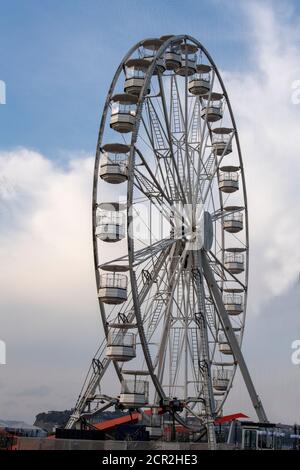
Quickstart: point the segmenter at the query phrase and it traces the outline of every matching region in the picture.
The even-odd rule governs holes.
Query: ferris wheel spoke
[[[171,78],[170,95],[170,113],[173,117],[173,121],[170,126],[172,135],[170,139],[171,143],[178,149],[176,151],[177,159],[174,152],[174,161],[178,168],[177,175],[179,181],[182,181],[184,190],[183,193],[188,195],[188,197],[184,199],[184,203],[191,203],[191,182],[189,166],[192,164],[189,149],[187,125],[187,104],[185,101],[184,105],[186,108],[185,113],[182,105],[176,76]]]
[[[170,97],[170,113],[173,118],[173,121],[171,121],[171,126],[173,138],[174,138],[174,134],[179,134],[183,133],[184,125],[184,116],[178,84],[176,75],[171,76]]]
[[[167,239],[160,240],[148,246],[142,248],[134,252],[134,262],[133,266],[137,266],[145,262],[162,251],[167,249],[177,242],[175,239],[165,238]],[[123,256],[118,258],[113,259],[113,260],[98,266],[101,269],[106,269],[110,267],[110,266],[119,265],[119,264],[127,268],[129,262],[129,258],[127,254]]]
[[[148,275],[145,280],[145,281],[142,286],[139,290],[139,301],[141,305],[144,302],[152,287],[159,277],[159,274],[163,267],[169,255],[169,252],[170,248],[168,248],[160,253],[156,260],[152,262],[151,271],[149,271]],[[143,271],[140,275],[141,279],[143,276]]]
[[[170,287],[170,294],[168,302],[166,306],[164,318],[164,324],[161,336],[159,349],[154,362],[154,368],[158,368],[158,372],[162,366],[164,361],[164,357],[166,353],[167,341],[172,321],[172,315],[174,304],[173,300],[176,287],[178,284],[182,270],[184,269],[184,264],[187,254],[185,250],[184,253],[180,257],[179,261],[177,261],[177,267],[180,261],[178,269],[171,274],[169,289]]]
[[[170,147],[168,138],[167,129],[163,125],[156,109],[154,105],[151,97],[148,97],[145,103],[147,112],[149,127],[147,134],[149,136],[151,136],[151,141],[156,151],[160,152],[169,151]]]
[[[161,298],[165,300],[164,304],[164,308],[162,308],[158,317],[156,309],[154,312],[154,318],[148,318],[151,312],[151,308],[149,307],[148,311],[145,312],[144,317],[144,322],[148,321],[149,324],[148,329],[148,336],[150,340],[160,320],[165,314],[167,302],[173,301],[175,306],[179,309],[179,306],[174,297],[172,298],[170,291],[170,287],[173,283],[177,274],[177,270],[181,268],[183,263],[185,259],[186,253],[184,252],[179,256],[175,256],[177,249],[174,244],[170,250],[168,258],[166,258],[162,272],[157,283],[157,287],[156,294],[159,294]]]
[[[150,123],[150,128],[149,130],[144,119],[140,118],[156,159],[160,175],[164,184],[165,190],[168,194],[168,198],[174,199],[174,193],[179,191],[181,200],[186,201],[185,191],[182,185],[182,177],[179,170],[177,162],[174,155],[171,136],[169,133],[170,129],[168,122],[166,132],[154,108],[150,98],[147,100],[148,120]],[[168,120],[167,110],[165,110],[165,120]],[[165,164],[165,170],[161,165],[161,161]],[[153,110],[151,116],[149,110]]]
[[[186,201],[184,188],[182,185],[182,181],[181,176],[179,170],[177,161],[176,161],[173,149],[173,142],[171,130],[170,119],[169,121],[168,111],[164,88],[163,81],[160,74],[158,76],[158,80],[161,100],[162,102],[163,111],[165,124],[166,134],[170,155],[170,160],[172,163],[173,169],[176,176],[183,200]]]
[[[185,370],[187,371],[190,363],[192,370],[192,374],[194,378],[194,387],[196,396],[199,396],[200,391],[202,388],[202,381],[199,372],[199,365],[201,361],[199,329],[194,319],[197,308],[195,291],[194,286],[194,281],[192,257],[190,255],[188,264],[185,271],[185,276],[183,276],[185,287],[182,291],[187,294],[183,296],[185,297],[184,308],[185,315],[183,316],[184,332],[184,352]],[[188,382],[188,376],[184,377],[185,389],[185,396],[187,400],[189,393],[187,384]]]
[[[197,144],[196,147],[200,146],[200,138],[199,138],[202,131],[202,127],[201,110],[200,101],[199,97],[195,97],[194,103],[193,110],[191,114],[191,118],[189,124],[189,137],[188,141],[190,146]],[[195,147],[190,147],[193,148]]]
[[[156,215],[160,214],[164,220],[170,228],[174,226],[174,223],[172,217],[173,212],[174,214],[174,209],[172,205],[172,209],[168,210],[168,207],[165,207],[159,199],[155,198],[151,198],[151,200],[148,196],[146,202],[150,202],[150,210],[154,208],[157,210]],[[149,234],[155,238],[151,227],[150,227],[144,222],[149,232]],[[138,211],[133,207],[133,212],[134,210],[137,215]],[[160,228],[163,228],[162,224]]]
[[[154,184],[156,188],[156,190],[160,192],[159,193],[169,205],[173,205],[171,200],[162,187],[151,169],[147,162],[147,159],[145,158],[140,150],[136,148],[136,151],[140,158],[142,162],[142,163],[146,169],[152,184]],[[136,168],[135,166],[135,170],[136,172]],[[138,173],[140,174],[139,170]]]
[[[164,306],[168,299],[168,291],[164,287],[164,277],[167,276],[166,269],[163,268],[161,273],[158,279],[156,284],[156,288],[151,300],[143,312],[143,321],[146,326],[147,331],[146,332],[148,341],[150,341],[161,319],[164,314]]]
[[[181,177],[184,183],[184,187],[187,188],[188,186],[188,176],[197,175],[197,171],[192,158],[191,153],[195,150],[187,144],[187,149],[186,146],[186,140],[182,138],[178,139],[173,139],[173,146],[176,147],[176,151],[179,169],[181,170]]]
[[[206,160],[203,164],[203,177],[199,183],[196,188],[195,195],[195,201],[201,201],[202,204],[208,206],[210,201],[207,201],[207,197],[212,197],[212,187],[216,180],[214,178],[214,172],[217,165],[216,158],[213,152],[211,151],[208,156]],[[205,188],[207,185],[207,190],[205,193]],[[205,195],[209,195],[206,197]]]
[[[169,198],[162,188],[151,170],[147,164],[145,159],[140,151],[136,149],[138,154],[143,162],[147,165],[147,169],[150,178],[148,178],[140,171],[135,166],[135,177],[134,186],[145,195],[145,196],[150,202],[163,216],[166,221],[171,225],[173,225],[171,214],[174,216],[177,216],[178,220],[182,218],[182,213],[178,209],[176,204],[171,200]],[[168,176],[173,169],[170,169],[166,157],[163,162],[167,165],[166,169],[166,173]]]
[[[159,192],[159,188],[157,186],[153,185],[152,181],[147,178],[144,174],[139,171],[135,170],[135,180],[133,184],[137,189],[143,193],[146,199],[151,203],[170,225],[173,225],[171,214],[176,214],[178,218],[182,216],[176,207],[168,198],[164,200],[164,194]],[[170,202],[170,204],[166,204],[166,202]]]
[[[196,204],[200,200],[204,206],[205,203],[205,197],[203,194],[206,185],[210,187],[214,179],[214,175],[216,164],[216,158],[213,152],[213,150],[208,147],[208,139],[210,138],[210,134],[208,131],[205,137],[204,136],[205,142],[203,148],[199,150],[198,163],[198,170],[200,177],[197,181],[194,189],[193,198]],[[207,149],[209,150],[207,153]]]
[[[134,252],[134,259],[133,266],[136,266],[135,267],[151,258],[156,255],[160,252],[164,250],[169,249],[172,245],[176,243],[176,240],[167,238],[166,239],[160,240],[157,242],[153,243],[153,244]]]
[[[141,120],[150,144],[150,148],[151,148],[155,158],[157,167],[164,189],[164,191],[167,195],[169,200],[173,198],[174,190],[174,185],[170,182],[175,179],[175,174],[173,174],[173,169],[169,162],[170,158],[169,153],[169,148],[168,151],[156,148],[153,137],[146,124],[142,116]],[[163,162],[164,166],[161,165],[161,162]]]

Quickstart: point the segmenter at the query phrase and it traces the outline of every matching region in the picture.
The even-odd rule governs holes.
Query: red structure
[[[125,424],[133,424],[137,423],[140,415],[141,414],[137,412],[132,413],[132,414],[112,419],[101,422],[93,425],[98,429],[104,431],[110,431],[119,426]],[[215,424],[221,424],[233,421],[239,419],[246,419],[250,417],[242,413],[237,413],[235,414],[228,415],[216,419]],[[180,432],[180,429],[183,433],[183,426],[176,426],[176,430]],[[151,410],[146,410],[144,413],[148,415],[151,414]]]

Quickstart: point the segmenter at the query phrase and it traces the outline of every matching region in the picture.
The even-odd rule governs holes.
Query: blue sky
[[[299,134],[300,105],[291,102],[292,84],[300,78],[300,7],[298,1],[230,0],[121,0],[108,1],[84,0],[0,0],[0,79],[7,83],[7,104],[0,108],[0,311],[6,313],[0,317],[0,339],[7,342],[7,365],[0,368],[0,418],[33,420],[35,413],[49,409],[66,409],[74,404],[91,358],[98,346],[101,330],[93,270],[90,218],[93,159],[102,107],[113,74],[122,57],[133,44],[143,38],[172,33],[188,33],[202,42],[221,69],[234,111],[240,135],[246,174],[250,219],[250,293],[244,350],[258,388],[272,419],[286,421],[300,420],[299,406],[300,368],[292,365],[290,359],[292,341],[299,338],[299,285],[294,286],[300,270],[299,241],[300,237],[299,210],[300,139]],[[252,412],[246,392],[237,386],[226,411]],[[275,379],[265,373],[276,368],[278,372]]]
[[[97,134],[97,129],[103,101],[114,71],[122,57],[130,46],[142,38],[157,36],[168,33],[183,33],[187,31],[202,41],[211,52],[218,64],[240,69],[247,67],[247,53],[248,43],[245,31],[249,29],[245,13],[231,1],[193,0],[182,1],[174,0],[157,1],[131,0],[104,1],[96,0],[26,0],[1,1],[0,22],[0,63],[1,79],[7,83],[7,107],[1,109],[0,118],[1,138],[0,147],[5,149],[19,145],[39,150],[51,158],[63,159],[63,149],[94,152]]]

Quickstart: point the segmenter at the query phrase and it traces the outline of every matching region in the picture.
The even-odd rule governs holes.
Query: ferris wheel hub
[[[191,209],[188,204],[182,212],[182,216],[175,216],[175,226],[174,235],[176,239],[181,239],[185,242],[187,250],[199,250],[204,249],[209,251],[212,245],[214,233],[213,232],[213,227],[211,214],[207,211],[204,211],[202,206],[198,205],[195,209]]]

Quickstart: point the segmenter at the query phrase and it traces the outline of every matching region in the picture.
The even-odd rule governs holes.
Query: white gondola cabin
[[[228,342],[226,337],[224,333],[220,333],[218,339],[219,346],[219,350],[222,354],[227,355],[233,355],[233,352],[229,343]],[[235,333],[236,338],[238,342],[239,344],[240,342],[240,337],[239,335]]]
[[[243,296],[239,293],[237,293],[242,291],[239,289],[235,289],[231,291],[231,292],[224,295],[223,300],[224,306],[229,316],[230,315],[239,315],[243,310]]]
[[[137,372],[136,375],[133,371],[134,379],[131,380],[127,379],[123,380],[121,387],[121,393],[119,398],[119,402],[123,407],[131,409],[132,408],[139,408],[144,406],[148,404],[149,396],[149,383],[150,382],[136,378],[141,374]]]
[[[239,274],[245,271],[245,261],[243,252],[246,249],[242,248],[227,248],[226,251],[224,258],[224,265],[226,269],[228,269],[229,272],[233,274]]]
[[[243,213],[240,211],[244,209],[243,208],[236,206],[228,206],[224,208],[224,210],[227,214],[225,213],[223,217],[223,229],[228,232],[231,233],[237,233],[243,230]]]
[[[170,46],[167,49],[164,56],[166,69],[175,71],[176,70],[181,66],[181,56],[180,45],[182,41],[178,41],[180,42],[172,42]],[[171,35],[161,36],[160,40],[165,41],[172,37]]]
[[[245,264],[243,251],[245,251],[245,249],[241,248],[227,248],[226,251],[224,258],[224,265],[225,267],[230,273],[235,274],[239,274],[245,271]]]
[[[213,385],[214,389],[221,392],[225,392],[227,389],[230,381],[231,375],[231,371],[224,369],[217,369],[213,371]]]
[[[239,167],[233,166],[224,166],[219,168],[220,169],[219,182],[219,188],[222,192],[227,193],[231,193],[236,192],[239,188]]]
[[[121,271],[126,271],[129,269],[126,267],[109,265],[101,267],[102,270],[108,271],[100,274],[99,279],[99,287],[98,296],[101,301],[106,304],[110,304],[114,305],[124,303],[127,299],[127,292],[128,280],[127,275],[120,272]]]
[[[130,149],[128,145],[116,143],[107,144],[102,147],[102,154],[100,160],[100,178],[108,183],[113,184],[120,184],[128,179],[127,165],[128,161],[128,156]]]
[[[151,38],[144,41],[142,47],[143,45],[143,58],[149,62],[151,63],[154,60],[157,53],[163,42],[161,39],[155,38]],[[159,57],[156,61],[156,65],[154,70],[154,74],[158,73],[162,74],[164,73],[166,69],[165,58],[163,57]]]
[[[213,129],[212,130],[213,137],[212,140],[212,147],[214,151],[215,154],[219,156],[226,155],[232,153],[232,135],[233,129],[224,127],[218,127]]]
[[[209,91],[211,86],[209,73],[211,69],[212,68],[208,65],[204,64],[198,64],[196,67],[197,71],[190,79],[188,85],[188,89],[190,93],[197,96],[201,96],[206,95]]]
[[[196,73],[197,69],[196,64],[197,58],[196,54],[198,50],[197,46],[193,44],[182,44],[180,48],[181,50],[181,66],[176,70],[176,74],[177,74],[184,77],[185,75],[190,76]]]
[[[129,324],[121,324],[110,330],[108,334],[106,352],[106,356],[110,359],[121,362],[127,362],[131,360],[136,357],[136,334],[127,330],[132,326]]]
[[[211,122],[215,122],[223,118],[223,94],[215,92],[213,92],[206,95],[205,95],[202,109],[201,110],[201,117],[211,123]]]
[[[125,66],[126,76],[124,87],[124,92],[130,94],[135,95],[139,95],[144,83],[146,72],[150,64],[148,60],[139,58],[134,59],[130,59],[126,62]],[[150,89],[148,89],[146,94],[150,94]]]
[[[112,97],[112,108],[110,120],[110,127],[114,130],[121,133],[128,133],[133,131],[135,123],[136,116],[136,106],[138,99],[137,95],[133,95],[126,93],[121,94],[117,94]]]
[[[111,202],[103,203],[98,205],[96,216],[96,236],[101,240],[105,242],[117,242],[121,240],[125,237],[125,219],[124,204],[115,203]]]

